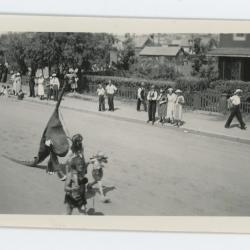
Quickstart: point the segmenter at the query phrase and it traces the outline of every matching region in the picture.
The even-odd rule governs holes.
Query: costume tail
[[[26,161],[18,160],[12,157],[5,155],[1,155],[5,158],[11,161],[25,166],[32,167],[40,169],[47,169],[47,166],[45,165],[40,165],[36,164],[36,160],[32,161]]]

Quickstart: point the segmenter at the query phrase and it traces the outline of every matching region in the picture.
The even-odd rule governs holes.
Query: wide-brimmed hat
[[[181,93],[183,92],[179,89],[178,89],[174,92],[177,93]]]
[[[235,94],[241,93],[244,92],[240,89],[236,89],[234,93]]]

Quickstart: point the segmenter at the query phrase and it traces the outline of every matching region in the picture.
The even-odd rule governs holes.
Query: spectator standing
[[[28,71],[28,79],[29,85],[30,95],[28,96],[32,97],[35,97],[35,82],[34,75],[31,68],[29,68]]]
[[[58,77],[57,78],[56,73],[53,73],[52,76],[51,84],[53,87],[53,92],[54,100],[56,101],[58,100],[58,96],[60,85],[60,83]]]
[[[167,99],[164,93],[163,89],[160,89],[160,93],[158,97],[158,110],[159,122],[163,124],[165,121],[165,120],[167,113]]]
[[[3,66],[2,81],[2,82],[6,83],[7,79],[8,71],[8,64],[6,61],[5,64]]]
[[[15,74],[13,70],[10,72],[10,83],[12,86],[12,91],[13,95],[16,95],[16,87],[15,78]]]
[[[183,105],[185,102],[185,100],[182,94],[182,91],[178,89],[175,92],[177,96],[175,103],[175,116],[174,114],[175,120],[175,125],[179,127],[179,126],[183,125]]]
[[[18,72],[15,76],[15,81],[14,79],[15,85],[15,95],[19,95],[18,94],[22,88],[21,77],[20,73]]]
[[[40,74],[37,82],[38,84],[38,95],[40,98],[40,100],[43,100],[44,98],[44,79],[42,74]]]
[[[244,122],[243,121],[240,109],[241,100],[240,97],[243,91],[241,89],[237,89],[234,93],[234,95],[233,96],[229,98],[229,101],[231,112],[225,125],[225,128],[229,128],[232,121],[235,116],[238,120],[240,124],[241,129],[246,129],[246,126]]]
[[[109,82],[107,86],[106,87],[106,91],[108,99],[109,111],[114,111],[114,96],[117,91],[117,90],[116,86],[112,84],[111,80],[109,80]]]
[[[99,111],[105,111],[105,90],[101,84],[99,84],[97,89],[97,93],[99,100]]]
[[[172,123],[173,125],[174,119],[174,111],[176,99],[177,97],[175,93],[173,93],[173,89],[171,88],[168,89],[167,99],[168,103],[167,104],[167,121],[168,123]]]
[[[137,93],[137,111],[140,111],[140,107],[142,103],[143,104],[145,113],[147,110],[146,99],[146,95],[145,91],[144,82],[142,82],[140,87],[138,88]]]
[[[46,83],[47,95],[47,100],[51,100],[51,96],[53,95],[53,89],[52,80],[52,76],[50,76],[48,82]]]
[[[147,123],[152,122],[152,124],[153,126],[155,121],[156,105],[158,95],[154,85],[152,85],[150,91],[149,91],[147,96],[148,104],[148,119]]]

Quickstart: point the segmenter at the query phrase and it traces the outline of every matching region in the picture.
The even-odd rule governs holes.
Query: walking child
[[[89,183],[87,187],[89,191],[90,190],[91,190],[94,185],[97,184],[98,184],[99,191],[103,202],[108,202],[109,200],[105,198],[105,195],[103,191],[102,181],[103,175],[103,169],[106,162],[107,164],[107,158],[102,152],[98,152],[96,155],[91,158],[89,163],[92,164],[92,172],[93,182]]]
[[[83,160],[80,156],[75,156],[69,161],[70,170],[67,174],[65,184],[65,193],[66,191],[64,203],[66,204],[66,211],[67,215],[71,215],[73,211],[74,207],[78,209],[79,213],[83,213],[86,214],[86,206],[87,202],[85,197],[86,191],[85,186],[88,181],[89,180],[85,177],[86,171],[86,166]]]

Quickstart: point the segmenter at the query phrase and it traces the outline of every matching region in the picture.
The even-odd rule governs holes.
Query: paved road
[[[138,124],[65,109],[62,113],[67,127],[71,134],[78,132],[82,133],[84,137],[85,150],[87,158],[98,150],[104,151],[109,157],[110,161],[104,172],[104,184],[107,188],[107,195],[113,202],[106,204],[102,203],[98,194],[88,199],[88,206],[90,214],[121,215],[218,215],[250,216],[250,179],[249,156],[250,146],[248,145],[195,135],[172,129],[164,129],[145,124]],[[41,214],[65,214],[65,208],[63,202],[64,193],[63,188],[63,183],[58,180],[56,176],[49,176],[42,170],[25,167],[11,162],[0,156],[0,213]],[[41,134],[53,109],[49,106],[1,98],[0,103],[0,153],[9,154],[22,159],[30,159],[36,154]]]

